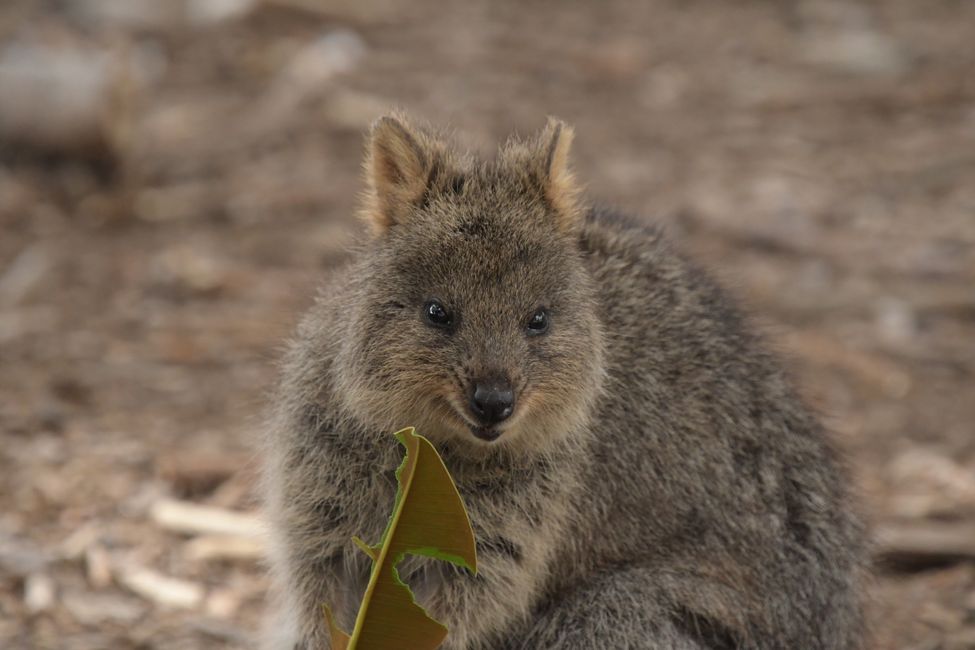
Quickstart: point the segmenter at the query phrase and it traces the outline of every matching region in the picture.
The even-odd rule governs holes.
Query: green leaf
[[[435,650],[447,635],[446,627],[434,620],[416,603],[410,590],[400,579],[396,567],[407,553],[441,559],[476,572],[476,556],[474,536],[467,513],[455,485],[435,448],[411,427],[394,434],[406,449],[406,456],[397,471],[398,489],[392,514],[379,544],[370,546],[357,537],[352,540],[375,561],[351,637],[337,627],[329,609],[325,606],[325,615],[331,632],[332,650],[390,650],[406,648],[413,650]]]
[[[349,635],[339,628],[328,605],[323,605],[324,614],[329,628],[331,641],[332,650],[347,650],[350,639]]]

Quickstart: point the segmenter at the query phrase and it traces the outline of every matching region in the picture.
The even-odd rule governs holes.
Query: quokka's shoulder
[[[603,204],[596,204],[587,209],[581,222],[580,235],[580,248],[589,255],[616,257],[647,257],[650,253],[674,254],[662,228],[656,223],[636,217]]]
[[[620,319],[629,320],[635,315],[643,315],[638,320],[642,329],[648,322],[671,324],[669,331],[689,336],[693,333],[708,333],[710,343],[729,340],[752,343],[762,339],[755,326],[740,305],[734,289],[733,275],[717,272],[686,253],[661,225],[598,204],[588,210],[580,232],[580,246],[588,261],[590,270],[597,282],[605,302],[618,302],[621,306]]]

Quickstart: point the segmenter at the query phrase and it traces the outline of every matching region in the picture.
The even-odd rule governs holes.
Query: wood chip
[[[103,625],[108,622],[126,625],[132,625],[146,614],[148,607],[142,602],[130,596],[109,593],[71,592],[64,595],[63,600],[64,607],[72,616],[75,620],[84,625],[94,626]]]
[[[101,589],[110,585],[112,581],[112,561],[110,556],[104,547],[98,544],[94,544],[87,549],[85,556],[86,576],[90,585],[94,588]]]
[[[246,537],[219,535],[206,535],[191,540],[184,546],[184,551],[187,558],[194,561],[223,560],[251,560],[260,559],[265,556],[265,546],[260,539],[252,537]]]
[[[257,513],[243,513],[187,502],[165,499],[155,502],[150,511],[150,516],[155,523],[165,529],[190,534],[206,534],[257,539],[262,538],[263,526]]]
[[[117,576],[119,583],[138,595],[159,605],[183,609],[193,609],[198,607],[203,601],[205,590],[200,584],[166,576],[151,569],[140,567],[125,567],[120,570]]]
[[[71,560],[75,560],[84,556],[89,548],[98,541],[102,534],[102,526],[100,523],[90,522],[76,529],[61,542],[59,546],[60,553],[63,558]]]
[[[878,528],[875,534],[877,559],[884,565],[900,568],[919,568],[969,559],[975,559],[975,524],[922,521],[908,523],[890,524]]]

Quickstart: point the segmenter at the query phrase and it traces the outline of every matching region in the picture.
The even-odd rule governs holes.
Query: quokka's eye
[[[526,328],[529,335],[535,336],[543,334],[548,330],[550,321],[548,313],[544,308],[538,308],[527,322]]]
[[[430,300],[425,305],[423,309],[423,315],[427,323],[433,326],[443,328],[449,328],[453,322],[453,317],[438,300]]]

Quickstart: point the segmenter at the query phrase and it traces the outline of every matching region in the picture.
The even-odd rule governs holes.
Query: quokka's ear
[[[533,171],[541,185],[547,200],[555,212],[561,228],[572,231],[582,219],[582,208],[579,202],[581,191],[569,166],[569,153],[574,136],[573,128],[554,117],[550,117],[548,122],[535,141],[532,156]]]
[[[406,221],[417,207],[423,204],[439,172],[445,164],[446,149],[444,145],[424,132],[411,126],[399,115],[382,117],[373,124],[365,163],[368,188],[364,213],[376,233],[383,233],[390,227]]]

